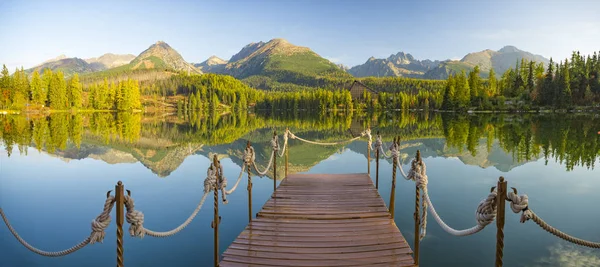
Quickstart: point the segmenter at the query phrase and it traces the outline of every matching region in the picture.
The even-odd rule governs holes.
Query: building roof
[[[349,90],[355,85],[353,84],[358,84],[363,87],[367,89],[369,91],[374,94],[378,94],[379,93],[375,90],[370,88],[361,82],[357,80],[354,80],[354,81],[352,85]]]

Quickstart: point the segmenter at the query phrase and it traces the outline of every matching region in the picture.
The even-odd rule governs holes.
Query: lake
[[[287,127],[299,137],[330,142],[353,138],[366,128],[381,132],[387,148],[394,136],[400,136],[402,166],[406,172],[417,150],[421,151],[429,178],[428,190],[437,211],[450,226],[461,230],[475,225],[475,211],[478,204],[497,183],[499,176],[505,176],[509,186],[529,196],[530,207],[548,223],[574,236],[593,241],[600,242],[600,193],[599,157],[600,153],[600,116],[592,114],[492,114],[406,113],[394,112],[350,114],[338,113],[317,114],[257,113],[234,114],[169,114],[91,113],[77,114],[57,113],[50,116],[0,116],[1,145],[0,156],[0,204],[14,227],[26,241],[43,250],[56,251],[75,245],[90,234],[90,223],[100,212],[108,190],[113,190],[117,181],[122,181],[135,199],[136,209],[145,213],[144,227],[163,232],[179,226],[192,212],[202,197],[207,168],[213,155],[220,157],[230,187],[234,184],[243,163],[243,152],[247,142],[251,142],[256,151],[256,161],[265,167],[271,153],[270,140],[274,130],[282,134]],[[168,238],[146,237],[142,239],[129,237],[125,223],[124,252],[125,266],[213,266],[212,197],[209,197],[195,220],[179,234]],[[600,251],[571,245],[545,232],[531,221],[520,224],[520,214],[513,214],[507,204],[504,258],[505,266],[600,266]],[[427,227],[427,235],[421,242],[421,266],[493,266],[495,259],[496,228],[494,223],[476,235],[457,238],[444,232],[430,216]],[[106,232],[104,243],[91,245],[73,254],[59,258],[46,258],[28,251],[10,233],[4,224],[0,224],[0,266],[114,266],[116,259],[116,225],[113,211],[113,220]],[[351,143],[328,147],[290,141],[289,171],[293,173],[367,173],[367,141],[363,138]],[[228,196],[229,204],[220,204],[220,253],[224,251],[247,225],[247,179],[244,175],[235,193]],[[398,177],[395,221],[412,248],[413,237],[414,183]],[[253,177],[253,212],[258,212],[272,192],[272,171],[265,178]],[[391,161],[380,160],[380,193],[388,205],[391,182]],[[282,159],[278,164],[278,178],[282,178],[284,165]],[[371,156],[371,176],[375,179],[375,159]]]

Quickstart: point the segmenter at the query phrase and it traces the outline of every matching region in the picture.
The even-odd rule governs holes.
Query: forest
[[[19,110],[38,110],[42,109],[59,110],[112,110],[129,111],[141,108],[140,90],[138,80],[127,80],[109,84],[106,77],[103,83],[92,84],[84,89],[77,73],[67,79],[61,71],[54,72],[46,68],[41,75],[35,70],[29,78],[22,68],[16,70],[11,76],[4,64],[0,81],[0,109]]]
[[[590,56],[584,56],[577,52],[573,52],[571,58],[556,63],[551,59],[546,69],[543,64],[523,59],[515,64],[515,68],[510,68],[497,80],[494,70],[490,70],[489,80],[481,80],[478,66],[467,74],[463,71],[448,78],[444,92],[442,109],[449,110],[462,110],[473,109],[484,110],[505,109],[507,103],[516,103],[512,107],[521,110],[529,110],[533,108],[562,109],[567,109],[575,107],[593,107],[600,102],[600,64],[597,52]]]
[[[428,80],[399,77],[371,77],[354,79],[341,75],[326,77],[311,77],[283,72],[274,80],[265,76],[252,76],[239,80],[231,76],[215,74],[189,75],[184,72],[166,74],[151,70],[147,73],[141,71],[98,74],[86,74],[83,84],[77,74],[66,79],[62,72],[45,69],[43,73],[33,72],[30,76],[21,68],[10,75],[5,65],[0,78],[0,109],[16,110],[45,108],[55,110],[87,109],[92,110],[137,110],[150,103],[156,106],[168,106],[181,112],[254,109],[259,110],[284,110],[288,111],[311,110],[322,112],[340,110],[367,110],[372,111],[398,109],[405,110],[412,109],[466,111],[518,110],[522,111],[560,109],[566,110],[574,108],[590,110],[597,109],[600,102],[600,62],[597,53],[586,56],[574,51],[571,58],[556,63],[551,59],[548,65],[522,59],[501,75],[497,75],[494,70],[490,70],[488,79],[481,78],[481,71],[477,65],[472,71],[452,74],[445,80]],[[347,90],[355,79],[379,93],[363,95],[361,101],[353,100]],[[134,75],[143,81],[129,79],[127,75]],[[261,91],[255,88],[268,88]]]

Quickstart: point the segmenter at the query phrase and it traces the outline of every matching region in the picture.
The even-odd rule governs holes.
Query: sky
[[[600,50],[600,0],[575,1],[515,1],[511,0],[495,1],[460,0],[456,1],[345,0],[215,1],[59,1],[39,1],[1,0],[0,5],[0,64],[5,64],[12,70],[16,67],[30,68],[48,59],[64,54],[70,57],[88,58],[110,53],[137,55],[157,41],[162,40],[178,51],[188,62],[199,63],[214,55],[227,60],[248,43],[283,38],[296,45],[309,47],[318,54],[336,63],[352,66],[364,63],[369,57],[384,58],[401,51],[412,54],[416,59],[430,59],[434,60],[459,59],[468,53],[489,49],[497,50],[506,45],[513,45],[523,50],[555,59],[565,59],[575,49],[586,55]]]

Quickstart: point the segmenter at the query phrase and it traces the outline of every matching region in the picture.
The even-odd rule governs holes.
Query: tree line
[[[30,76],[22,69],[16,69],[12,76],[4,64],[0,79],[0,109],[37,109],[46,108],[54,110],[88,109],[105,110],[129,110],[141,108],[141,100],[139,84],[136,80],[127,80],[109,84],[106,77],[103,83],[92,84],[84,89],[77,73],[67,79],[61,70],[54,72],[49,69],[44,69],[41,75],[36,69]]]
[[[460,73],[448,76],[444,92],[442,108],[448,110],[464,110],[472,108],[486,110],[503,109],[508,99],[522,109],[530,109],[532,105],[540,107],[557,108],[568,108],[576,106],[592,106],[600,102],[600,64],[598,54],[584,56],[577,52],[573,52],[570,60],[566,59],[556,64],[552,58],[545,69],[544,64],[524,59],[517,61],[515,67],[507,69],[498,81],[493,68],[490,71],[489,79],[485,80],[481,79],[478,65],[467,74],[464,70]]]

